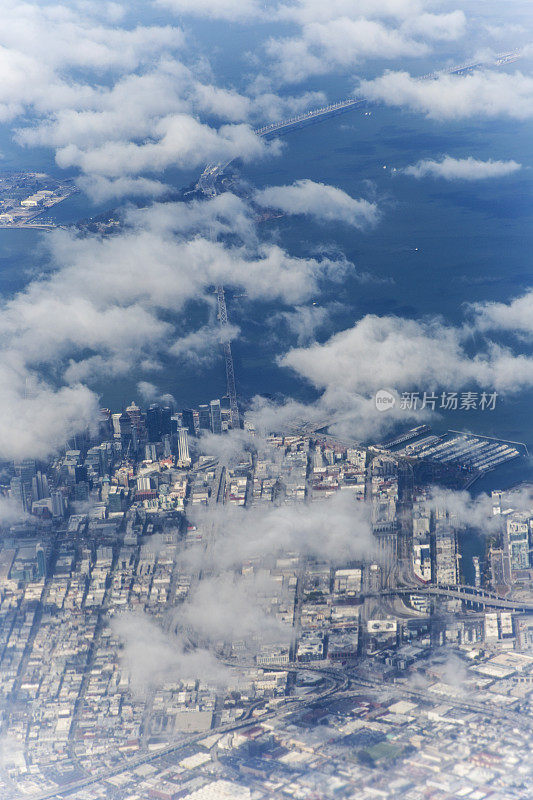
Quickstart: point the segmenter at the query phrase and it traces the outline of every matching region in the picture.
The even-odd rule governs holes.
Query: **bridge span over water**
[[[352,97],[310,110],[281,121],[272,122],[254,130],[255,134],[263,138],[267,138],[277,135],[282,135],[287,132],[349,111],[365,104],[368,100],[363,97]],[[418,80],[430,80],[446,74],[461,74],[485,66],[500,66],[516,60],[519,56],[518,50],[498,55],[492,62],[469,62],[447,68],[420,76]],[[211,163],[206,166],[196,185],[196,189],[211,198],[216,195],[216,181],[235,158],[225,162]]]

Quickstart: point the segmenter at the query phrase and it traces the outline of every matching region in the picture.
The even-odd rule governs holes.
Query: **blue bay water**
[[[463,323],[469,302],[507,301],[525,291],[531,283],[532,217],[531,186],[532,142],[529,122],[491,121],[450,123],[432,122],[417,115],[374,106],[369,116],[358,110],[284,135],[282,156],[237,168],[241,178],[252,186],[283,185],[305,177],[337,186],[354,196],[377,200],[383,215],[375,230],[360,232],[338,224],[320,226],[304,217],[285,217],[261,223],[262,235],[282,244],[293,254],[310,257],[323,251],[343,253],[356,267],[341,284],[325,284],[315,300],[319,305],[332,304],[329,324],[318,334],[321,340],[352,325],[366,313],[417,318],[435,314],[451,324]],[[318,396],[313,387],[276,363],[276,358],[296,342],[272,320],[281,307],[279,303],[252,303],[244,297],[227,293],[230,319],[241,326],[242,336],[233,346],[239,394],[246,400],[255,394],[290,395],[307,402]],[[223,361],[216,353],[211,363],[196,365],[168,359],[163,373],[133,375],[97,385],[103,404],[116,408],[136,397],[137,381],[152,380],[164,392],[172,392],[181,408],[224,394],[225,380]],[[495,412],[452,413],[435,421],[435,429],[461,429],[526,442],[533,452],[530,391],[499,398]],[[525,165],[521,171],[504,179],[466,183],[449,183],[432,179],[416,180],[398,172],[421,158],[437,158],[445,153],[457,157],[513,159]],[[45,232],[3,229],[0,233],[0,291],[6,299],[46,267]],[[6,169],[40,169],[60,176],[49,151],[21,150],[7,141],[0,141]],[[93,207],[81,193],[52,210],[59,224],[68,224],[111,207],[112,203]],[[531,463],[522,460],[499,469],[477,485],[484,489],[533,478]],[[206,320],[204,311],[191,307],[185,324],[192,327]],[[171,175],[177,187],[188,183],[193,173]]]
[[[337,301],[343,305],[333,313],[332,329],[323,332],[321,338],[350,327],[366,313],[395,315],[417,319],[437,315],[449,324],[462,324],[468,317],[468,305],[475,302],[506,302],[524,292],[532,283],[533,212],[531,170],[533,152],[530,123],[502,120],[445,124],[389,109],[372,107],[370,117],[358,110],[284,136],[285,151],[283,157],[268,164],[242,168],[241,174],[255,186],[286,184],[305,177],[338,186],[353,196],[377,200],[383,211],[381,222],[372,232],[357,232],[342,226],[319,226],[302,217],[287,217],[267,223],[277,231],[280,242],[301,255],[313,255],[324,242],[341,249],[367,279],[348,278],[341,286],[329,287],[317,301],[321,304]],[[499,396],[495,411],[450,412],[434,422],[436,430],[458,429],[525,442],[533,452],[530,390]],[[472,182],[449,182],[431,179],[417,180],[398,171],[422,158],[439,158],[445,153],[457,158],[513,159],[524,165],[521,171],[503,179]],[[234,349],[241,362],[239,374],[253,372],[265,387],[275,385],[280,369],[274,366],[268,336],[256,321],[246,343],[240,341]],[[533,478],[531,462],[521,459],[496,471],[476,485],[481,489]],[[509,340],[520,352],[532,352],[528,343]],[[460,391],[462,386],[448,386],[447,391]],[[423,392],[427,387],[411,387]]]

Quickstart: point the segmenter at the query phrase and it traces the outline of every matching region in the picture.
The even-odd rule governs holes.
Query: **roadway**
[[[233,732],[282,715],[305,707],[313,703],[323,701],[334,694],[346,690],[350,683],[350,678],[341,671],[330,668],[319,669],[298,664],[266,667],[266,671],[290,671],[295,669],[301,671],[320,672],[330,683],[327,689],[317,693],[313,692],[303,698],[288,697],[273,710],[254,717],[253,713],[257,705],[246,710],[240,719],[230,723],[226,723],[194,735],[174,744],[128,759],[117,767],[101,771],[66,785],[29,797],[28,800],[60,800],[69,796],[75,792],[131,770],[169,755],[188,751],[190,747],[213,735]],[[229,662],[235,668],[243,665]]]
[[[321,675],[331,684],[321,692],[311,692],[302,698],[287,697],[273,710],[254,715],[259,709],[257,703],[247,709],[239,720],[223,724],[152,752],[144,753],[113,768],[101,771],[62,787],[58,787],[33,796],[28,800],[58,800],[69,797],[72,793],[132,770],[142,765],[156,761],[169,755],[178,755],[182,752],[186,753],[192,746],[213,735],[234,732],[309,706],[321,703],[334,696],[341,698],[360,694],[362,690],[382,691],[387,685],[366,675],[362,675],[354,668],[342,669],[330,666],[304,664],[292,662],[288,664],[270,665],[264,669],[268,671],[310,672]],[[451,707],[488,716],[499,722],[507,722],[530,736],[533,719],[519,713],[459,697],[453,696],[446,701]],[[439,704],[442,700],[437,696],[433,696],[426,690],[417,690],[401,684],[396,684],[389,687],[392,691],[400,696],[410,697],[424,704],[432,703]],[[226,662],[233,667],[242,668],[242,663]]]
[[[448,599],[457,599],[467,603],[511,611],[518,613],[533,613],[533,604],[524,601],[507,599],[489,591],[468,585],[446,586],[408,586],[389,588],[372,593],[365,593],[362,597],[367,598],[409,594],[426,595]]]

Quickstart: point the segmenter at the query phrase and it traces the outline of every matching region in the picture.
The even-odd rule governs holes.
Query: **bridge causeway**
[[[367,98],[361,97],[354,97],[341,100],[322,107],[316,108],[287,119],[276,122],[272,122],[254,130],[255,135],[264,138],[277,134],[281,135],[293,129],[349,111],[368,102]],[[491,62],[469,62],[457,65],[420,76],[417,80],[431,80],[447,74],[461,74],[485,66],[501,66],[516,60],[519,56],[519,51],[512,51],[507,53],[499,54]],[[225,162],[211,163],[206,166],[196,185],[196,189],[208,197],[216,196],[216,181],[234,159]]]
[[[459,600],[463,602],[484,607],[489,607],[502,610],[507,610],[517,613],[533,613],[533,603],[514,599],[507,599],[495,593],[481,588],[468,585],[459,584],[451,586],[413,586],[389,588],[375,592],[362,594],[363,598],[409,595],[436,597]]]

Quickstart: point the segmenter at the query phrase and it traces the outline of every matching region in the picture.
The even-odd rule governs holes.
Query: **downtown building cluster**
[[[533,688],[533,621],[531,616],[428,594],[426,588],[461,583],[461,562],[456,521],[443,509],[433,508],[428,488],[413,483],[412,470],[393,454],[298,432],[260,437],[248,430],[251,444],[224,462],[201,447],[201,430],[225,436],[230,414],[216,402],[178,413],[156,404],[143,413],[134,403],[119,414],[104,413],[99,433],[80,439],[48,465],[29,461],[5,465],[4,492],[25,516],[2,529],[0,557],[0,656],[1,750],[0,796],[10,798],[60,797],[174,800],[352,797],[427,800],[523,798],[530,775],[531,703]],[[149,658],[139,674],[144,651],[172,641],[182,609],[187,609],[195,627],[193,597],[214,566],[189,555],[209,553],[217,543],[216,514],[285,509],[295,514],[343,495],[367,510],[373,548],[360,558],[318,557],[288,546],[269,555],[251,550],[231,564],[236,580],[251,592],[271,624],[240,635],[191,633],[188,647],[209,648],[226,672],[222,682],[207,673],[183,677],[178,661],[159,674],[160,665]],[[521,561],[524,512],[513,511],[502,494],[493,497],[503,525],[489,541],[483,580],[495,590],[506,586],[507,596],[531,602],[531,574]],[[502,550],[509,566],[503,583],[492,572],[493,552]],[[146,630],[161,632],[156,639],[143,638]],[[119,621],[133,620],[126,633]]]

